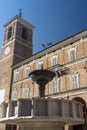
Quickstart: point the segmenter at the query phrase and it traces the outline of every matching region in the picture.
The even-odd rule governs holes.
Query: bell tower
[[[32,54],[33,45],[32,44],[32,40],[33,30],[34,26],[23,19],[21,17],[17,16],[15,17],[6,24],[5,25],[4,27],[5,29],[4,42],[2,48],[2,58],[8,57],[7,56],[12,54],[13,56],[13,63],[11,64],[15,64],[21,61],[22,61],[27,58],[31,56]]]
[[[32,56],[32,50],[33,48],[32,39],[34,26],[19,16],[15,16],[14,18],[9,21],[9,22],[4,25],[5,30],[4,35],[4,41],[3,41],[1,57],[0,62],[0,100],[1,98],[0,102],[8,100],[10,97],[11,86],[12,70],[11,66],[16,64]]]

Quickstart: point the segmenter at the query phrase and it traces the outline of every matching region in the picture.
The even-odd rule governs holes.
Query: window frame
[[[16,87],[13,92],[13,96],[12,96],[15,101],[18,97],[18,89]]]
[[[58,64],[58,55],[56,54],[57,55],[53,55],[51,59],[52,66],[54,66]]]
[[[16,71],[14,75],[14,80],[15,82],[19,80],[19,71]]]
[[[75,73],[71,75],[71,85],[72,89],[75,89],[80,87],[80,83],[79,78],[80,74],[79,73]]]
[[[69,61],[73,61],[76,60],[77,56],[76,51],[76,47],[72,47],[74,48],[70,48],[69,53]],[[73,54],[73,52],[74,52],[74,53]]]
[[[50,82],[49,87],[49,93],[53,93],[52,94],[60,92],[60,78],[56,77]],[[55,84],[55,85],[54,86],[54,84]]]
[[[25,77],[28,77],[30,72],[30,67],[26,67],[25,70]],[[26,71],[29,70],[29,73]]]
[[[29,98],[30,96],[30,87],[28,86],[25,87],[24,86],[22,92],[23,98]]]
[[[37,69],[43,69],[43,61],[39,61],[37,64]]]

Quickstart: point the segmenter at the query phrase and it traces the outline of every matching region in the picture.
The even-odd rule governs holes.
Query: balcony
[[[58,77],[65,75],[69,73],[69,68],[68,68],[63,65],[57,64],[53,66],[48,68],[48,70],[55,71],[55,73],[56,73]]]
[[[7,103],[2,103],[0,107],[0,121],[1,123],[10,124],[18,124],[18,122],[22,122],[39,121],[41,122],[46,121],[53,121],[64,122],[66,124],[83,124],[84,121],[83,116],[83,107],[81,103],[79,102],[55,98],[57,99],[49,98],[33,98],[31,99],[19,99],[16,101],[14,101],[12,100]]]

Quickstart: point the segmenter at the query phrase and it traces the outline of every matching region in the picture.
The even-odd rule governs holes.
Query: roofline
[[[17,63],[17,64],[12,66],[13,69],[20,67],[20,66],[30,62],[38,58],[40,58],[45,55],[52,52],[57,51],[55,50],[60,49],[64,47],[70,45],[68,44],[73,44],[73,42],[75,42],[81,39],[82,38],[86,37],[87,35],[87,29],[86,29],[84,30],[83,30],[69,37],[64,39],[65,40],[60,41],[53,45],[35,54],[30,57],[19,63]]]
[[[23,22],[24,23],[25,23],[31,27],[32,29],[36,27],[34,26],[25,20],[21,17],[20,18],[17,14],[16,16],[12,18],[12,19],[3,26],[6,27],[7,26],[15,20],[17,19]]]

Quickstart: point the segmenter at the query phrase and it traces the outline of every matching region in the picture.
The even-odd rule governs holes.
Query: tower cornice
[[[16,20],[20,21],[28,26],[32,29],[36,28],[31,24],[22,18],[17,15],[18,16],[13,17],[10,21],[5,24],[4,27],[6,27],[14,21]]]

